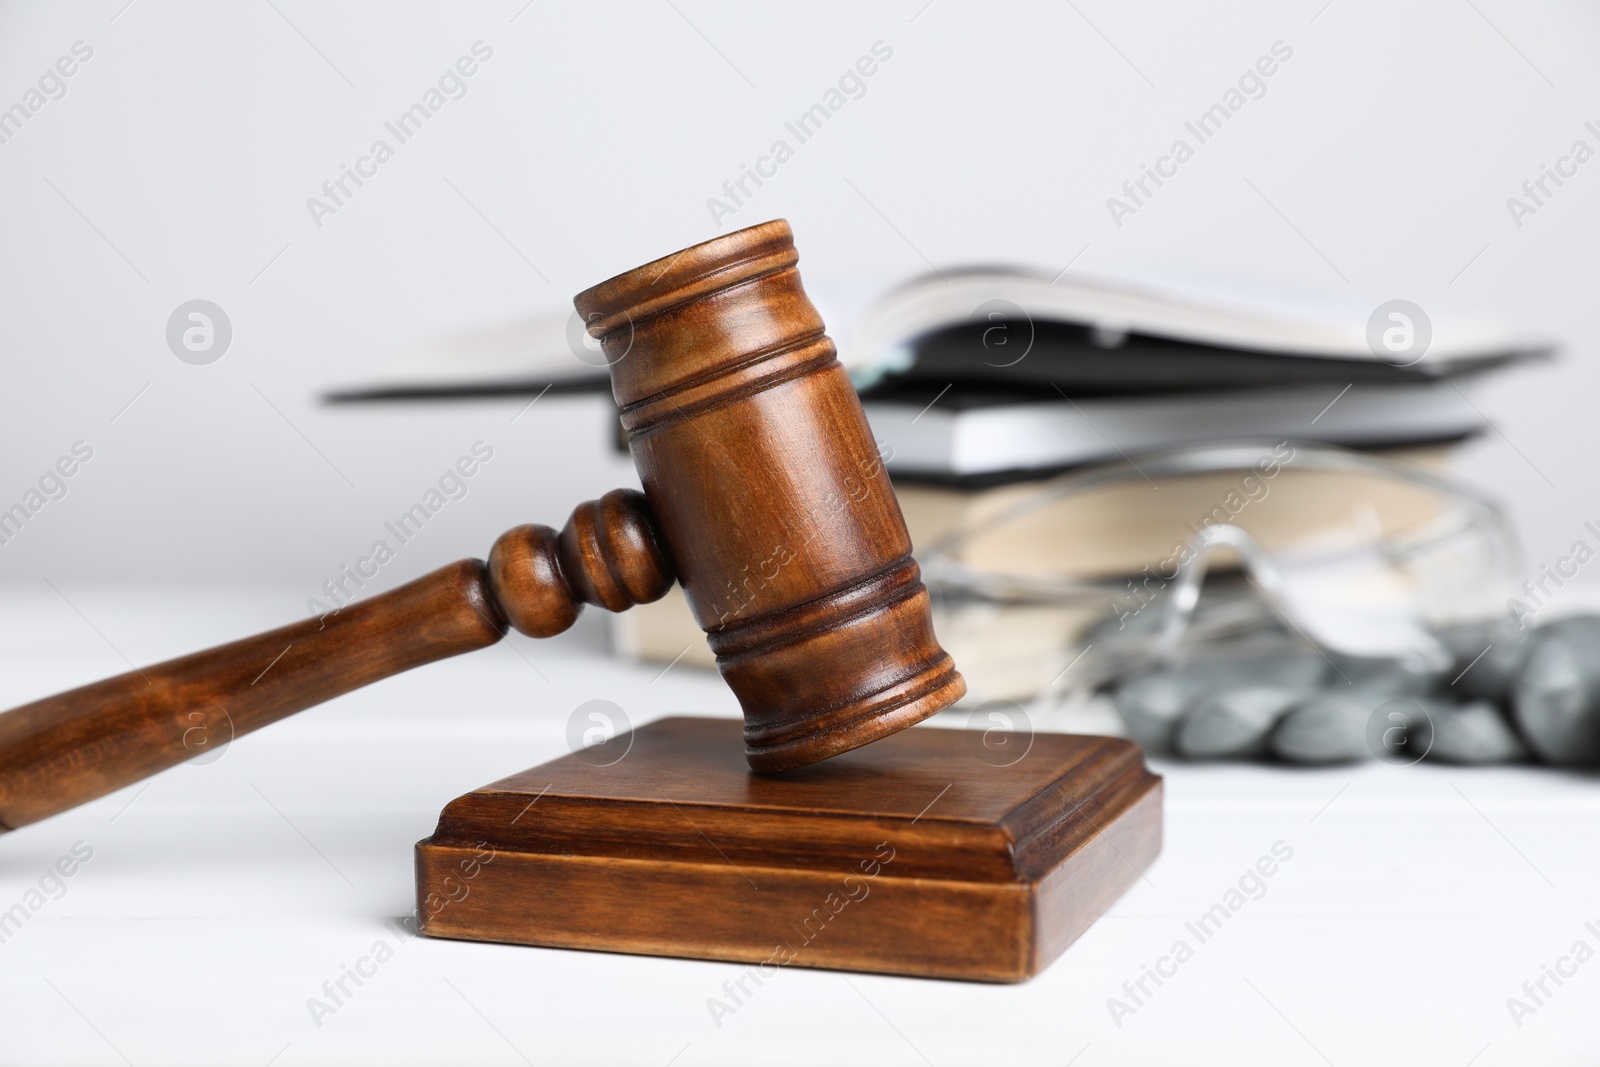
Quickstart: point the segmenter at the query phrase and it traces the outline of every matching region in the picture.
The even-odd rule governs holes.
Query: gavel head
[[[933,634],[929,602],[900,511],[862,408],[820,317],[801,287],[791,229],[780,219],[723,236],[617,276],[576,296],[575,306],[609,362],[613,390],[661,545],[744,713],[748,761],[758,771],[777,771],[827,758],[895,732],[955,703],[966,685]]]

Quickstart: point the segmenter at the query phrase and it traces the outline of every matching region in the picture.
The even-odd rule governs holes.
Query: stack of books
[[[1202,514],[1238,480],[1234,472],[1196,475],[1158,485],[1137,480],[1040,507],[969,540],[952,541],[953,532],[981,527],[1064,474],[1111,463],[1137,469],[1140,455],[1237,441],[1344,446],[1442,470],[1454,448],[1488,426],[1467,393],[1483,374],[1550,353],[1552,346],[1492,324],[1425,312],[1407,303],[1333,306],[1176,284],[1042,276],[1004,268],[938,272],[889,292],[841,338],[840,355],[856,383],[919,555],[932,550],[970,570],[1054,579],[1131,577],[1171,552],[1170,530]],[[980,699],[1022,699],[1041,691],[1070,662],[1111,604],[1026,597],[988,598],[941,589],[934,580],[936,630]],[[579,352],[570,321],[551,317],[417,350],[391,379],[330,395],[339,400],[581,392],[606,388],[603,361]],[[614,617],[617,652],[648,661],[714,665],[679,589],[665,599]],[[1351,475],[1277,483],[1274,514],[1256,516],[1291,538],[1394,490],[1381,479]],[[1382,514],[1417,517],[1418,502],[1390,499]]]

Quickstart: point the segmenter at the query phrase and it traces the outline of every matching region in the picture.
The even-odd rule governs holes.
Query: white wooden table
[[[403,938],[385,921],[412,908],[412,843],[431,832],[439,807],[458,793],[564,752],[566,716],[586,699],[612,699],[640,722],[672,711],[735,715],[733,698],[713,675],[620,664],[605,657],[599,627],[588,621],[561,639],[492,649],[391,680],[238,741],[210,763],[183,766],[80,809],[0,838],[0,916],[12,909],[0,952],[0,1063],[275,1065],[378,1063],[957,1064],[1430,1064],[1592,1063],[1600,1052],[1600,960],[1561,963],[1579,940],[1600,952],[1600,786],[1595,776],[1529,768],[1472,770],[1376,765],[1326,770],[1157,764],[1167,778],[1166,850],[1138,886],[1042,976],[1023,986],[997,987],[787,969],[717,1025],[707,1007],[735,965]],[[303,590],[69,589],[71,608],[42,584],[8,590],[0,614],[0,703],[8,706],[127,668],[117,650],[141,664],[290,620]],[[1572,972],[1536,1006],[1522,988],[1548,965]],[[1235,898],[1228,893],[1273,848],[1293,855]],[[1188,926],[1219,902],[1239,904],[1203,943]],[[93,855],[59,882],[45,873],[76,847]],[[368,974],[332,1003],[346,966]],[[1537,1009],[1516,1021],[1507,1007],[1512,996]],[[1158,987],[1144,966],[1168,973]]]

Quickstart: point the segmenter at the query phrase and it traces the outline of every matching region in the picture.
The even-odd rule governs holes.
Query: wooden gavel
[[[0,715],[0,832],[91,800],[200,754],[193,738],[239,736],[381,678],[497,642],[510,626],[531,637],[548,637],[569,628],[586,602],[617,612],[662,597],[677,578],[744,713],[747,760],[757,771],[781,771],[854,749],[924,719],[960,699],[966,685],[933,634],[928,599],[897,502],[859,402],[819,316],[801,286],[790,226],[780,219],[720,237],[620,275],[576,296],[575,306],[605,354],[644,493],[619,489],[577,507],[561,532],[533,524],[512,529],[495,541],[487,562],[465,559],[337,612],[49,697]]]

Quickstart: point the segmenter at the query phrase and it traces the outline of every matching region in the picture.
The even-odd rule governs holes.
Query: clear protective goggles
[[[1204,656],[1209,649],[1287,640],[1308,643],[1326,654],[1393,660],[1433,669],[1451,660],[1437,634],[1453,625],[1505,621],[1518,560],[1517,545],[1496,502],[1416,462],[1303,443],[1237,442],[1162,451],[987,493],[956,523],[916,549],[935,603],[983,602],[1057,609],[1078,618],[1078,659],[1065,687],[1091,687],[1149,666]]]

